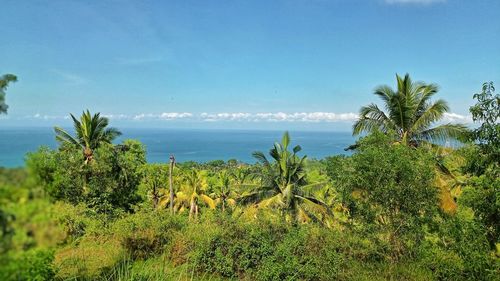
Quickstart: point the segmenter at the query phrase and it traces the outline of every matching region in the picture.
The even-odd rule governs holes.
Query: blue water
[[[193,130],[120,128],[123,134],[116,142],[120,142],[124,139],[136,139],[140,141],[146,146],[148,162],[168,162],[169,154],[175,154],[177,162],[192,161],[203,162],[220,159],[224,160],[235,159],[249,163],[255,162],[251,155],[254,151],[259,150],[267,153],[275,141],[280,141],[283,131],[220,130]],[[58,147],[52,128],[0,128],[0,166],[9,167],[24,166],[24,158],[27,152],[36,151],[42,145],[54,148]],[[322,158],[326,156],[345,153],[344,148],[353,143],[354,139],[349,132],[291,132],[292,145],[299,144],[303,147],[302,154],[312,158]]]

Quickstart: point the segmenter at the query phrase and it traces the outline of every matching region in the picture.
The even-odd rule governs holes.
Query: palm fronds
[[[450,139],[460,140],[465,135],[467,130],[465,126],[460,124],[448,124],[431,127],[442,119],[445,113],[449,111],[449,107],[445,101],[440,99],[434,102],[429,101],[438,91],[438,86],[434,84],[426,84],[422,82],[413,82],[408,74],[403,77],[396,75],[397,89],[395,90],[386,85],[375,88],[374,94],[382,99],[386,111],[381,110],[376,104],[371,104],[360,109],[359,118],[353,125],[353,135],[358,135],[362,133],[370,133],[374,131],[380,131],[384,133],[395,137],[396,141],[410,145],[418,145],[424,141],[439,142]]]

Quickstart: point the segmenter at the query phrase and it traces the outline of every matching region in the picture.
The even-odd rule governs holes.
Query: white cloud
[[[138,114],[132,117],[134,118],[131,119],[136,120],[140,120],[148,118],[153,118],[154,115],[152,114],[148,114],[140,113],[142,114]]]
[[[238,113],[214,113],[216,114],[202,113],[200,116],[203,121],[213,122],[216,121],[247,121],[258,122],[262,121],[266,122],[330,122],[353,121],[357,118],[357,114],[353,113],[342,113],[320,112],[314,112],[308,113],[304,112],[288,113],[280,112],[274,113],[270,112],[258,113],[245,113],[242,112]]]
[[[238,112],[230,113],[226,112],[216,113],[207,113],[195,114],[187,112],[164,112],[159,114],[149,113],[142,113],[134,115],[118,114],[102,114],[102,116],[114,120],[122,120],[141,121],[145,120],[156,121],[169,121],[180,120],[198,122],[254,122],[283,122],[328,123],[341,122],[348,123],[353,122],[358,119],[358,114],[349,112],[347,113],[321,112],[295,112],[291,113],[279,112],[266,112],[254,113]],[[455,113],[445,113],[441,122],[444,123],[472,123],[472,119],[470,115],[463,115]],[[26,119],[51,120],[58,119],[65,120],[69,119],[69,116],[43,115],[45,114],[35,113],[37,114],[25,116]]]
[[[438,3],[443,3],[447,1],[445,0],[385,0],[385,3],[390,4],[417,4],[426,5]]]
[[[29,119],[46,120],[64,120],[69,119],[69,116],[68,116],[49,115],[37,113],[33,115],[29,115],[25,116],[25,119]]]
[[[444,113],[444,115],[442,121],[446,122],[459,123],[472,123],[472,117],[469,115],[464,115],[453,113]]]
[[[163,112],[165,113],[158,114],[144,113],[138,114],[128,119],[139,120],[147,119],[154,120],[170,120],[185,119],[193,117],[193,113],[184,112],[180,113],[174,112]]]
[[[124,120],[129,119],[131,118],[127,115],[123,114],[103,114],[100,116],[105,117],[109,119],[120,120]]]
[[[203,121],[220,121],[218,120],[225,121],[249,121],[252,115],[249,113],[219,113],[211,114],[207,113],[203,113],[199,115]]]
[[[182,119],[189,118],[193,116],[191,113],[183,112],[185,113],[179,113],[173,112],[169,113],[165,112],[161,114],[160,113],[159,118],[165,120]]]

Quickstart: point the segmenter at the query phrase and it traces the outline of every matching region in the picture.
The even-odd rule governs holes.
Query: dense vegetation
[[[85,112],[79,120],[73,116],[75,136],[57,127],[56,134],[61,146],[54,150],[44,147],[27,155],[25,169],[0,169],[0,280],[322,280],[500,280],[500,215],[499,118],[500,102],[491,83],[485,84],[481,93],[474,95],[477,103],[470,109],[478,129],[467,133],[464,126],[447,124],[431,127],[447,110],[446,104],[439,100],[432,104],[429,99],[437,92],[436,86],[413,82],[408,77],[397,77],[398,89],[393,90],[386,86],[378,88],[376,94],[384,99],[387,115],[374,104],[363,108],[353,131],[369,133],[357,141],[352,156],[334,156],[315,161],[301,155],[301,146],[291,146],[293,140],[287,132],[267,153],[255,152],[256,164],[217,160],[205,163],[185,162],[174,165],[146,163],[145,147],[134,139],[112,144],[119,131],[108,127],[107,118]],[[440,146],[438,142],[451,138],[469,138],[469,142],[455,149]]]

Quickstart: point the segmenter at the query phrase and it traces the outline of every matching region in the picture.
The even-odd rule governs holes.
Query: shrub
[[[336,245],[329,239],[330,234],[325,231],[313,228],[305,227],[293,229],[280,241],[271,255],[264,258],[262,263],[255,275],[256,279],[261,280],[332,280],[337,279],[340,267],[343,261],[343,256],[334,249]]]
[[[422,252],[420,253],[423,258],[422,262],[424,267],[425,267],[432,271],[433,277],[439,280],[464,280],[464,262],[460,256],[454,252],[441,249],[441,248],[426,245],[422,247]]]
[[[431,219],[437,211],[438,203],[437,188],[433,185],[435,165],[430,154],[425,150],[408,147],[403,145],[391,144],[385,136],[376,134],[361,141],[358,150],[351,158],[335,158],[331,159],[338,168],[334,168],[330,165],[329,174],[334,176],[334,183],[340,190],[347,207],[354,218],[367,225],[371,230],[379,233],[379,239],[386,241],[391,248],[391,258],[397,259],[412,249],[423,237],[421,227]]]
[[[133,204],[137,203],[140,199],[136,193],[141,179],[140,167],[146,162],[144,147],[139,141],[127,140],[120,145],[103,144],[94,151],[94,160],[85,164],[80,150],[72,147],[63,146],[58,150],[52,150],[41,147],[38,152],[28,154],[27,165],[31,175],[46,191],[53,199],[66,201],[76,205],[81,201],[98,212],[113,217],[119,209],[131,212]]]
[[[78,244],[69,245],[58,250],[55,254],[55,264],[58,269],[57,277],[63,279],[73,278],[78,277],[86,279],[94,280],[99,276],[110,270],[120,263],[126,257],[126,253],[119,240],[114,237],[99,237],[90,235],[79,239]]]
[[[8,260],[6,264],[0,270],[0,280],[30,280],[36,281],[53,280],[56,275],[56,271],[52,264],[54,257],[53,252],[49,250],[29,250],[31,251],[24,252],[18,257]]]
[[[144,259],[162,253],[172,241],[175,232],[182,230],[185,227],[186,219],[180,216],[173,216],[165,210],[154,211],[145,211],[136,213],[119,220],[114,223],[113,227],[113,231],[120,240],[123,246],[132,259]]]

